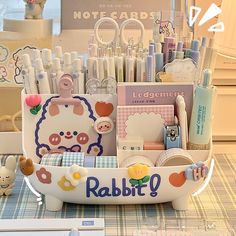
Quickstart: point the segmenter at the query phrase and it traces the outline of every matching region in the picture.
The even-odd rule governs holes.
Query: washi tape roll
[[[194,162],[191,155],[185,150],[178,148],[174,148],[163,151],[160,155],[159,158],[157,161],[156,166],[172,166],[189,165],[194,163]]]
[[[146,165],[149,167],[154,167],[154,165],[152,161],[148,158],[144,156],[134,156],[130,157],[123,161],[120,166],[122,168],[127,168],[138,163]]]

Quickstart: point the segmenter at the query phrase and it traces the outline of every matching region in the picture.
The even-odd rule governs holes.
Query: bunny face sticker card
[[[102,155],[112,155],[115,150],[115,134],[113,128],[113,121],[115,118],[116,96],[103,97],[107,95],[105,95],[98,98],[94,95],[90,95],[76,96],[72,98],[65,103],[60,103],[61,101],[58,96],[48,97],[43,95],[42,100],[42,109],[35,117],[24,107],[24,124],[25,122],[24,133],[25,139],[24,144],[28,152],[32,155],[36,155],[37,158],[42,158],[43,155],[50,152],[61,152],[65,151],[74,152],[83,152],[87,155],[99,156]],[[103,125],[102,120],[109,121],[111,124],[108,129],[106,125],[106,132],[102,132],[96,131],[95,126],[97,123]],[[34,139],[33,148],[30,148],[29,141],[32,137]],[[56,99],[58,99],[59,103],[55,103]],[[102,130],[105,131],[103,126]]]

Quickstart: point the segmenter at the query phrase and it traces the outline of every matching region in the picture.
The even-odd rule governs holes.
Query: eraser
[[[144,148],[142,149],[147,150],[165,150],[165,146],[164,143],[154,142],[144,142]]]

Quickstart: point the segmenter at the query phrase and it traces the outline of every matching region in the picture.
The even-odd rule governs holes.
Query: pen
[[[116,48],[117,55],[115,56],[115,60],[116,76],[117,82],[124,82],[124,60],[122,55],[121,54],[121,48],[119,47]]]

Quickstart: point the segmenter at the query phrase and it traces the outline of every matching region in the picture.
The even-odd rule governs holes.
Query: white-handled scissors
[[[136,44],[133,44],[133,46],[135,46],[139,45],[143,42],[144,34],[144,27],[143,23],[139,20],[132,18],[126,20],[122,22],[120,28],[117,22],[113,19],[109,17],[103,17],[96,22],[94,29],[95,38],[99,44],[104,46],[108,46],[112,44],[118,45],[120,43],[126,47],[127,47],[129,46],[129,42],[125,39],[124,31],[128,24],[132,24],[134,23],[138,25],[140,27],[141,33],[139,40]],[[98,31],[99,31],[99,27],[105,23],[110,23],[112,24],[115,31],[114,37],[112,40],[108,41],[103,41],[100,37]]]

